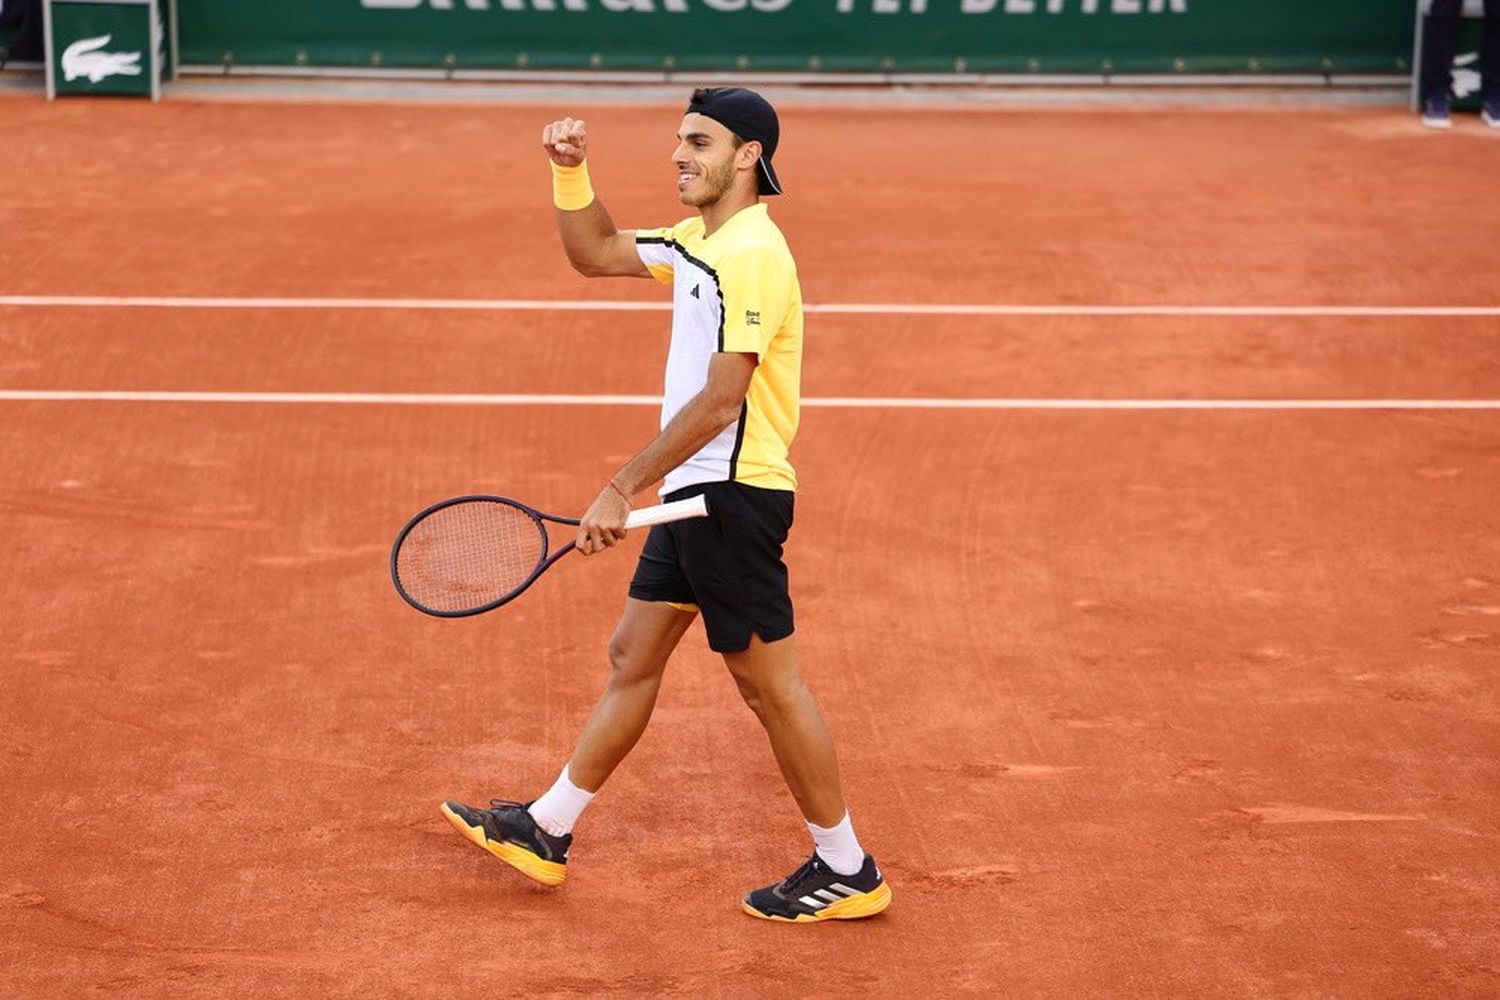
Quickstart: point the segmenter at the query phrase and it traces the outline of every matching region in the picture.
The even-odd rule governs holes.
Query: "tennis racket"
[[[552,554],[545,521],[577,527],[580,520],[545,514],[515,500],[498,496],[468,495],[441,501],[420,512],[399,532],[391,552],[391,576],[397,592],[411,606],[428,615],[447,618],[475,615],[505,605],[527,590],[547,569],[576,547],[573,540]],[[701,495],[661,505],[632,510],[625,520],[627,529],[708,515],[707,504]]]

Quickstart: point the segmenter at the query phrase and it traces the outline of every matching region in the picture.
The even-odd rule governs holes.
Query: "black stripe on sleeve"
[[[714,289],[719,301],[719,319],[716,344],[716,350],[721,353],[724,349],[725,303],[719,276],[711,266],[689,253],[682,244],[673,239],[661,237],[646,237],[636,236],[637,244],[652,244],[670,247],[686,261],[701,270],[712,280]]]

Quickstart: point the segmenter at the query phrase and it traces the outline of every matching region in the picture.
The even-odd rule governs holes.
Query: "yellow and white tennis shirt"
[[[665,477],[662,494],[703,482],[735,481],[762,488],[795,490],[795,474],[787,456],[799,419],[803,310],[795,264],[782,234],[761,203],[739,211],[706,239],[702,217],[687,218],[671,228],[636,231],[636,250],[654,277],[673,286],[673,322],[660,427],[665,428],[681,408],[706,386],[709,361],[715,352],[756,353],[758,361],[738,420]]]

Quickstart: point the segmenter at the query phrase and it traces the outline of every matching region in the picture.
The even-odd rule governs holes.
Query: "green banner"
[[[162,59],[162,25],[155,0],[46,0],[45,16],[48,53],[48,95],[107,94],[139,96],[155,99],[159,96]]]
[[[1412,0],[254,0],[179,0],[181,62],[189,65],[218,64],[517,69],[714,70],[932,73],[1393,73],[1407,70],[1414,26]]]

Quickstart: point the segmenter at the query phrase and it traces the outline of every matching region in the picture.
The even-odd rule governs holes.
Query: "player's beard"
[[[736,172],[733,157],[729,156],[719,165],[706,168],[702,174],[699,193],[686,197],[686,202],[696,207],[701,208],[715,203],[728,193],[732,186]]]

